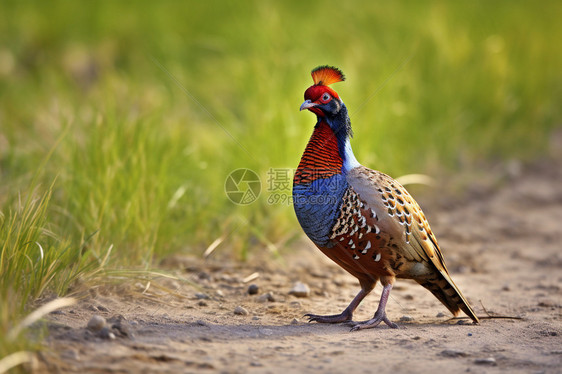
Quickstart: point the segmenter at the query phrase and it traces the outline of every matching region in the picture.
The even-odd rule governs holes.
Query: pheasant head
[[[345,80],[345,77],[341,70],[337,68],[329,66],[320,66],[312,70],[311,74],[314,82],[314,84],[306,90],[304,96],[305,100],[301,105],[300,110],[308,109],[320,117],[333,117],[340,111],[343,103],[338,94],[328,86],[334,83],[340,82]]]

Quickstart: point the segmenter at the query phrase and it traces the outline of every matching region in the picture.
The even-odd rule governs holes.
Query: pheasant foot
[[[371,290],[372,288],[371,286],[364,288],[362,288],[345,310],[341,313],[336,315],[325,315],[327,316],[312,314],[306,314],[303,316],[309,318],[308,322],[329,323],[337,323],[348,322],[352,321],[353,313],[357,307],[360,303]]]
[[[337,323],[348,322],[352,320],[352,312],[346,308],[342,313],[335,315],[326,315],[306,314],[303,316],[309,318],[308,322],[329,323]]]
[[[353,326],[350,331],[356,331],[364,329],[374,328],[378,326],[382,321],[386,324],[391,328],[398,328],[398,325],[388,319],[385,312],[380,313],[376,312],[374,318],[366,321],[356,322],[351,322]]]
[[[382,322],[386,324],[391,328],[398,328],[398,325],[392,322],[387,318],[385,310],[389,295],[392,288],[392,282],[383,287],[380,301],[376,312],[373,318],[369,320],[360,322],[352,322],[353,326],[351,331],[355,331],[363,329],[375,328],[377,326]]]

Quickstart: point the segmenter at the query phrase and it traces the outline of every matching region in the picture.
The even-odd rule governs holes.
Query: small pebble
[[[256,300],[256,301],[260,303],[271,302],[275,302],[276,300],[274,296],[271,292],[269,292],[259,296]]]
[[[457,350],[447,349],[448,350],[444,350],[440,353],[442,356],[449,357],[466,357],[467,355],[467,353],[462,351]]]
[[[206,321],[202,320],[197,320],[196,322],[198,325],[208,327],[209,325]]]
[[[234,314],[239,315],[247,315],[249,314],[248,310],[241,306],[237,306],[234,310]]]
[[[106,326],[106,319],[98,315],[93,315],[87,324],[87,328],[92,331],[95,332],[99,331]]]
[[[310,288],[304,283],[300,282],[296,282],[292,289],[289,292],[290,295],[293,295],[297,297],[308,297],[310,294]]]
[[[249,295],[254,295],[258,293],[259,291],[259,287],[255,284],[251,284],[248,288],[247,292],[248,292]]]
[[[132,339],[134,338],[134,334],[131,326],[124,316],[118,315],[109,319],[108,322],[112,324],[111,327],[112,331],[117,335],[121,337],[124,337]]]
[[[289,305],[293,308],[299,309],[302,308],[302,303],[299,301],[292,301]]]
[[[414,318],[408,315],[403,315],[400,319],[401,322],[406,322],[413,321],[414,319]]]
[[[203,301],[205,300],[200,300],[198,303],[199,306],[208,306],[207,302]]]
[[[300,324],[300,321],[296,318],[295,318],[291,321],[291,325],[296,325]]]
[[[445,314],[441,312],[440,312],[438,313],[437,313],[436,317],[440,318],[445,317]]]
[[[477,359],[473,362],[478,365],[483,365],[496,366],[496,362],[495,358],[491,357],[487,357],[489,358],[485,358]]]
[[[195,297],[200,300],[206,299],[205,300],[210,298],[207,294],[203,293],[197,293],[196,292]]]
[[[108,327],[106,326],[107,327],[103,327],[99,332],[99,336],[104,339],[114,340],[116,337],[114,333],[110,331]]]

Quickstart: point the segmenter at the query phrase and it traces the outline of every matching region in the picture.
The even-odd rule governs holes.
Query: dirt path
[[[143,373],[161,372],[172,373],[320,373],[483,372],[560,373],[562,369],[562,163],[543,162],[525,170],[518,176],[501,178],[475,186],[462,198],[444,197],[425,199],[422,203],[444,252],[452,276],[480,316],[486,316],[483,304],[489,313],[523,317],[519,319],[483,319],[480,325],[464,324],[465,320],[449,320],[450,314],[431,294],[415,283],[399,280],[391,295],[386,313],[401,326],[397,331],[386,327],[350,333],[349,326],[307,324],[302,317],[305,313],[339,313],[359,290],[356,281],[328,261],[315,249],[305,246],[294,255],[258,266],[207,262],[178,258],[169,261],[167,265],[182,269],[182,275],[200,285],[200,289],[175,281],[163,281],[158,284],[176,290],[176,294],[167,293],[152,284],[143,295],[140,283],[131,290],[107,290],[96,292],[76,305],[51,315],[48,348],[36,361],[34,372]],[[117,338],[103,338],[85,328],[94,313],[107,318],[120,314],[127,320],[111,331]],[[369,319],[377,306],[380,284],[358,309],[355,319]],[[287,294],[296,280],[310,285],[311,296],[300,298]],[[259,286],[258,295],[248,295],[247,288],[252,282]],[[256,271],[260,277],[248,283],[242,280]],[[243,306],[249,315],[233,314],[237,306]],[[267,301],[266,292],[271,292],[274,301]]]

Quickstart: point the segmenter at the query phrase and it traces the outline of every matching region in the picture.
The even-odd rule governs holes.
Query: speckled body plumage
[[[386,317],[385,306],[395,278],[412,278],[430,291],[455,315],[462,310],[476,322],[477,318],[470,306],[450,277],[435,237],[421,209],[404,187],[387,175],[360,165],[353,154],[350,143],[351,127],[346,107],[334,91],[322,84],[314,74],[318,69],[312,72],[316,84],[308,89],[301,109],[309,109],[317,115],[317,123],[295,174],[293,189],[294,206],[297,217],[304,231],[322,252],[359,280],[362,289],[342,314],[329,316],[309,315],[311,321],[330,323],[351,321],[353,311],[379,280],[384,286],[379,307],[372,320],[354,324],[354,329],[360,329],[374,327],[383,321],[391,327],[397,327]],[[343,80],[343,74],[334,68],[320,67],[336,71],[321,72],[333,83],[338,81],[336,73],[340,74],[339,81]]]

